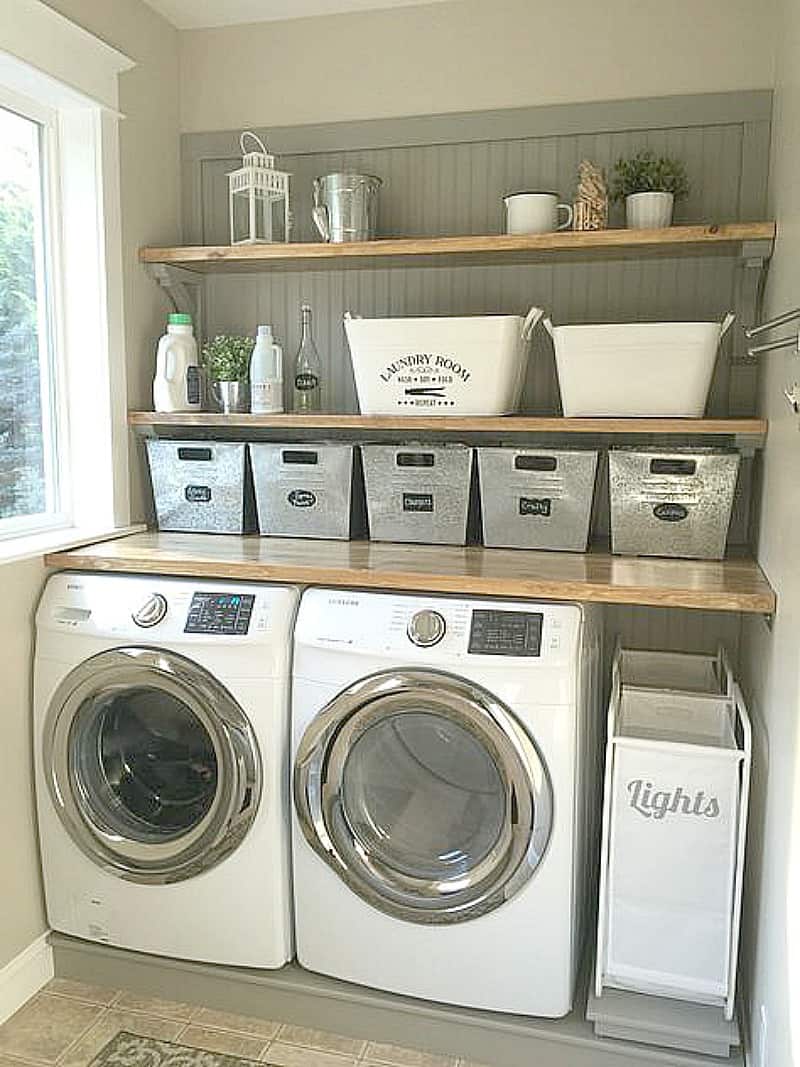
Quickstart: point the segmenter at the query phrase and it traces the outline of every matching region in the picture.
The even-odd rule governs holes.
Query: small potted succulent
[[[249,411],[249,399],[248,376],[250,359],[254,344],[253,339],[245,336],[218,334],[203,345],[203,358],[211,394],[218,407],[223,413],[244,412]]]
[[[627,227],[637,229],[663,228],[669,226],[672,221],[674,203],[689,196],[689,185],[685,166],[681,161],[667,157],[656,157],[652,151],[644,150],[630,158],[618,160],[614,167],[611,192],[613,201],[625,201]]]

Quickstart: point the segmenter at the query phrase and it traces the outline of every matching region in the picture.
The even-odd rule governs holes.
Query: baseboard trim
[[[273,972],[171,960],[92,943],[53,933],[52,938],[57,976],[129,989],[134,992],[201,1004],[221,1010],[271,1019],[373,1040],[400,1044],[502,1067],[529,1067],[533,1063],[546,1067],[720,1067],[744,1067],[737,1049],[728,1060],[597,1037],[585,1017],[588,968],[584,972],[575,1009],[563,1019],[548,1020],[469,1010],[371,990],[311,973],[293,963]]]
[[[44,933],[8,963],[0,971],[0,1026],[46,984],[54,975],[54,954],[49,939],[49,933]]]

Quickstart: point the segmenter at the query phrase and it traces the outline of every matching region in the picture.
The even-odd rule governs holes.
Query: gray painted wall
[[[315,239],[309,210],[313,176],[347,168],[382,176],[380,235],[433,235],[501,232],[503,221],[501,197],[516,188],[557,189],[565,200],[573,196],[577,164],[586,156],[609,168],[618,157],[645,147],[682,158],[687,164],[693,189],[687,202],[678,206],[676,221],[732,221],[765,217],[771,102],[769,91],[543,108],[260,131],[279,156],[279,165],[292,173],[296,240]],[[298,344],[300,302],[309,301],[315,311],[316,337],[324,365],[326,406],[339,412],[358,410],[342,321],[345,310],[366,316],[522,313],[533,303],[545,306],[557,323],[672,318],[718,318],[734,304],[738,262],[733,256],[707,256],[614,260],[589,263],[558,261],[525,266],[405,267],[351,270],[297,271],[211,276],[207,282],[206,331],[253,331],[258,322],[271,321],[290,358]],[[228,243],[226,173],[238,165],[238,131],[183,136],[184,238],[187,243]],[[559,411],[552,349],[541,332],[535,343],[522,408],[538,415]],[[727,359],[721,359],[709,404],[712,414],[749,413],[755,408],[755,376],[745,367],[732,374]],[[621,207],[615,207],[611,225],[621,223]]]

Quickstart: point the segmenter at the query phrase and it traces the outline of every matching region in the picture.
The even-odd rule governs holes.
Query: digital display
[[[193,594],[184,632],[198,634],[244,635],[248,632],[255,596],[250,594],[238,594],[198,592]]]
[[[543,614],[518,611],[474,610],[472,614],[468,651],[473,654],[519,656],[539,656],[541,652]]]

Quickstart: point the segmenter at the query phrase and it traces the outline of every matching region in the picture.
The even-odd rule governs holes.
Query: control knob
[[[168,606],[166,599],[162,594],[151,594],[142,606],[132,613],[132,619],[139,626],[143,628],[148,628],[157,625],[166,615]]]
[[[408,624],[407,635],[414,644],[421,647],[431,647],[441,641],[446,631],[446,623],[444,617],[439,613],[428,608],[415,613]]]

